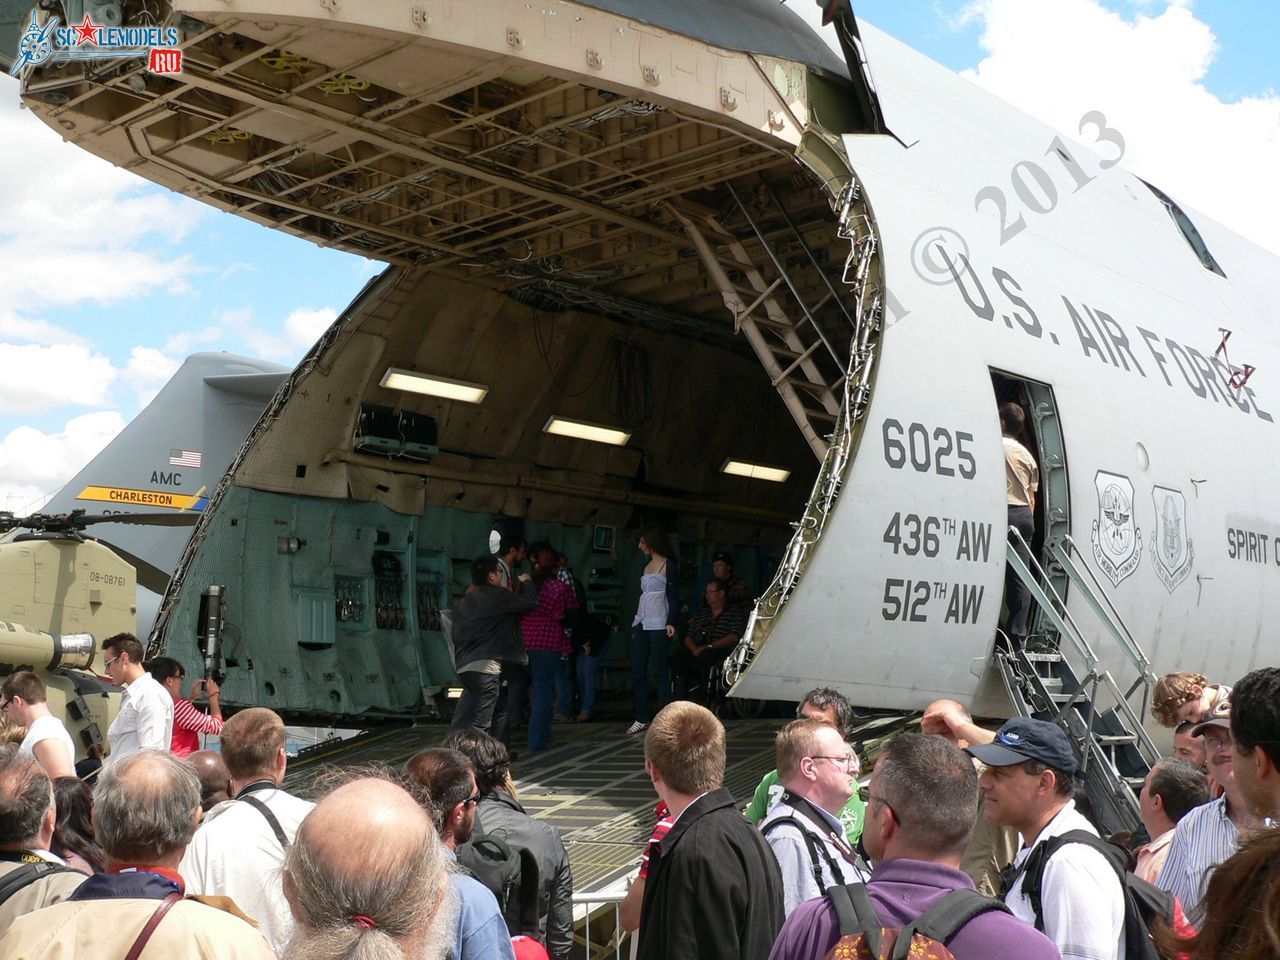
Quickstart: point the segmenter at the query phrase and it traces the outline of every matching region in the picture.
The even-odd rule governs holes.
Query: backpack
[[[75,873],[71,868],[50,862],[25,862],[0,879],[0,904],[4,903],[24,888],[48,876],[59,873]]]
[[[794,826],[801,834],[805,842],[816,887],[820,891],[826,889],[822,874],[822,863],[826,862],[830,875],[839,883],[844,882],[847,867],[867,878],[872,870],[855,849],[849,852],[852,862],[846,861],[843,868],[825,844],[819,841],[813,830],[805,826],[800,817],[788,814],[771,821],[761,828],[762,835],[766,837],[780,825],[787,824]],[[784,792],[780,802],[788,804],[821,831],[829,831],[829,826],[813,813],[806,801]]]
[[[514,847],[498,835],[477,831],[456,849],[457,862],[464,872],[493,892],[511,936],[528,935],[541,940],[538,919],[538,863],[532,852],[522,847]]]
[[[1008,913],[1008,909],[1002,902],[988,898],[972,889],[957,889],[946,894],[915,920],[899,929],[883,928],[864,884],[856,883],[828,888],[826,895],[835,910],[839,925],[840,939],[825,956],[826,960],[956,960],[945,944],[972,919],[983,913],[995,910]]]
[[[1137,877],[1129,870],[1130,858],[1126,850],[1087,831],[1075,830],[1042,841],[1024,862],[1022,892],[1028,896],[1035,913],[1037,930],[1044,930],[1041,897],[1041,887],[1046,863],[1059,848],[1070,843],[1081,843],[1101,853],[1117,873],[1125,901],[1124,934],[1127,960],[1163,960],[1164,956],[1158,949],[1152,936],[1155,925],[1162,921],[1170,930],[1174,928],[1174,896]],[[1011,881],[1004,889],[1011,888]]]

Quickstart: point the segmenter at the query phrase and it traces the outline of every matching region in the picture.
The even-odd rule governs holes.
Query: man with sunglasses
[[[131,633],[111,636],[104,643],[104,669],[114,684],[125,686],[119,711],[108,732],[110,751],[107,762],[111,764],[143,749],[170,750],[173,724],[173,701],[168,692],[146,670],[143,663],[144,652],[141,643]]]
[[[1203,919],[1200,903],[1214,869],[1238,851],[1241,837],[1260,826],[1261,820],[1251,811],[1233,771],[1232,701],[1221,701],[1212,708],[1209,717],[1192,729],[1192,735],[1203,739],[1211,773],[1215,782],[1225,789],[1222,796],[1189,812],[1178,822],[1165,864],[1156,882],[1157,887],[1171,892],[1181,903],[1188,920],[1197,927]]]
[[[471,838],[476,822],[476,807],[480,798],[472,763],[463,753],[450,748],[431,748],[420,751],[407,761],[404,771],[405,784],[431,819],[449,860],[457,863],[456,847]],[[491,958],[514,958],[510,932],[493,893],[475,877],[453,871],[449,879],[460,899],[455,924],[453,960],[487,960]]]
[[[803,717],[784,726],[776,738],[776,765],[784,793],[759,826],[774,853],[782,873],[784,912],[788,914],[803,901],[820,896],[828,887],[867,879],[869,868],[848,842],[838,815],[856,790],[857,756],[835,727],[823,721]]]

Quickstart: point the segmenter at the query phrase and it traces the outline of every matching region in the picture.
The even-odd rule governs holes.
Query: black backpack
[[[0,904],[4,903],[21,890],[43,878],[58,873],[75,873],[69,867],[49,862],[26,862],[0,878]]]
[[[532,852],[522,847],[514,847],[500,836],[478,831],[456,849],[457,862],[464,872],[478,881],[494,894],[510,934],[514,936],[523,934],[541,940],[538,919],[538,863]]]
[[[1087,831],[1073,830],[1042,842],[1031,852],[1020,871],[1023,876],[1022,892],[1029,896],[1036,918],[1035,927],[1043,932],[1044,928],[1041,898],[1041,889],[1045,865],[1058,849],[1069,843],[1081,843],[1101,853],[1114,870],[1120,881],[1125,902],[1124,935],[1127,960],[1164,960],[1165,955],[1160,952],[1151,933],[1158,923],[1163,923],[1172,931],[1174,919],[1174,899],[1171,893],[1161,890],[1134,875],[1129,869],[1130,857],[1124,849]],[[1012,881],[1004,886],[1007,891],[1012,885]]]
[[[784,824],[794,826],[801,834],[805,842],[816,887],[821,891],[826,887],[822,875],[822,862],[826,863],[831,876],[839,883],[845,883],[846,870],[853,871],[856,879],[858,871],[865,876],[870,876],[871,868],[855,850],[850,851],[851,863],[846,861],[843,868],[819,837],[815,836],[813,827],[822,832],[830,828],[810,808],[809,802],[785,792],[780,802],[787,803],[799,814],[779,817],[762,826],[761,832],[766,838],[777,827]],[[801,817],[813,826],[806,826]]]

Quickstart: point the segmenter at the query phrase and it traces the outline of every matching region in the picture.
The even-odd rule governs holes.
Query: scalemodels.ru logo
[[[179,30],[173,27],[147,26],[109,26],[93,23],[87,14],[80,25],[61,27],[59,17],[54,16],[42,27],[33,11],[28,29],[20,38],[17,57],[10,73],[15,76],[28,65],[35,66],[52,61],[118,59],[146,57],[149,72],[160,74],[181,73],[182,60]]]

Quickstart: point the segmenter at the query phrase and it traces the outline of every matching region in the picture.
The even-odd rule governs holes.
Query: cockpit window
[[[1180,207],[1162,191],[1144,180],[1143,182],[1163,204],[1192,250],[1205,268],[1225,278],[1226,274],[1212,255],[1195,225]]]

